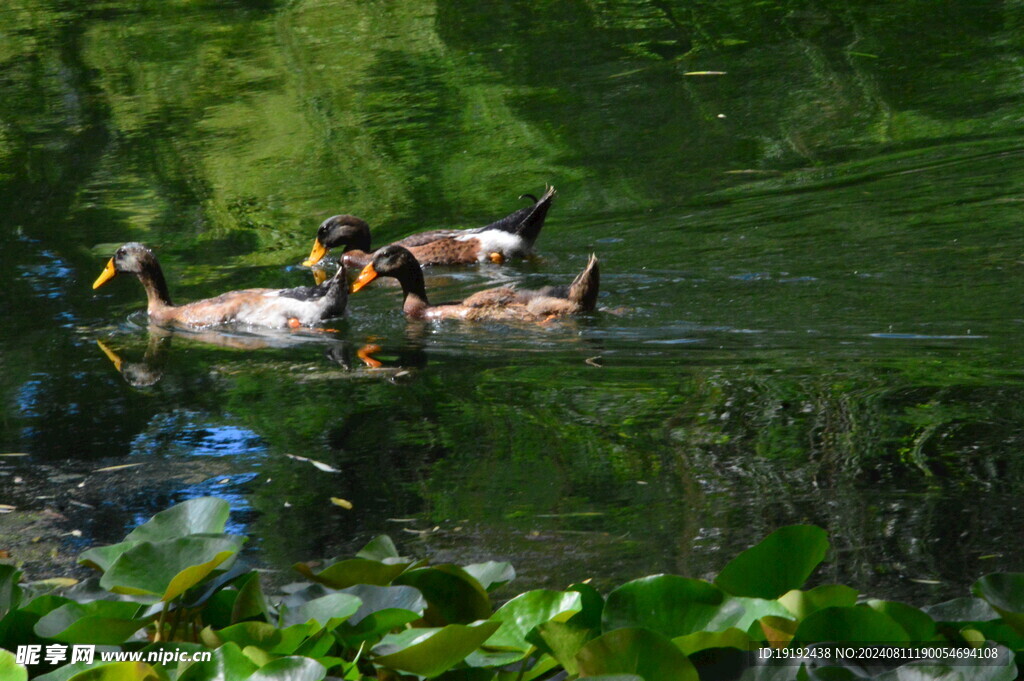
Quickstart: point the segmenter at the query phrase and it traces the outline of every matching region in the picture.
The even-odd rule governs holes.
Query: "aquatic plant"
[[[0,678],[5,680],[86,681],[269,681],[442,679],[446,681],[524,681],[585,678],[609,681],[695,681],[700,678],[773,679],[1014,679],[1024,648],[1024,573],[986,575],[974,584],[973,595],[921,609],[902,603],[868,599],[849,586],[834,584],[803,588],[831,548],[825,531],[812,525],[783,526],[727,563],[713,582],[662,573],[630,581],[604,595],[584,582],[560,590],[532,590],[515,596],[496,608],[492,593],[515,578],[511,564],[496,562],[457,566],[401,556],[390,537],[377,537],[351,558],[293,566],[307,580],[285,586],[275,598],[264,593],[259,574],[239,556],[246,537],[225,533],[230,508],[225,501],[209,497],[190,500],[155,515],[117,544],[90,549],[78,561],[99,571],[98,578],[22,583],[18,569],[0,566]],[[95,647],[95,659],[59,665],[73,646]],[[39,657],[21,664],[33,650]]]

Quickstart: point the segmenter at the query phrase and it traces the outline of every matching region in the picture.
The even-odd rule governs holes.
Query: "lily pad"
[[[28,677],[28,670],[23,666],[16,663],[16,658],[15,654],[6,650],[0,649],[0,679],[7,681],[27,681]]]
[[[515,578],[515,571],[511,563],[490,561],[488,562],[463,566],[463,570],[477,580],[485,590],[492,591],[506,584]]]
[[[643,627],[659,633],[668,638],[684,635],[703,630],[720,613],[725,597],[721,590],[706,581],[671,575],[655,575],[631,581],[612,591],[607,597],[602,616],[602,631],[607,632],[620,628]]]
[[[259,668],[243,653],[240,648],[235,642],[228,642],[215,649],[209,661],[193,663],[178,677],[177,681],[218,681],[222,679],[246,679]]]
[[[883,643],[891,645],[909,642],[910,638],[906,631],[889,615],[865,606],[832,607],[819,610],[800,623],[794,635],[794,645],[818,642],[867,643]]]
[[[362,558],[354,558],[333,563],[319,573],[315,573],[306,563],[297,563],[292,567],[312,581],[337,589],[341,589],[360,584],[368,584],[382,586],[389,585],[392,581],[406,570],[409,564],[404,562],[388,563]]]
[[[637,675],[646,680],[667,681],[699,681],[698,673],[688,657],[667,638],[650,630],[637,628],[625,628],[609,632],[587,643],[576,656],[581,677],[604,675]]]
[[[841,584],[830,584],[819,586],[807,591],[796,589],[791,590],[777,600],[799,620],[805,619],[809,614],[826,607],[847,607],[855,605],[859,594],[855,589]]]
[[[326,676],[326,668],[315,660],[304,657],[284,657],[272,661],[263,666],[249,677],[247,681],[322,681]]]
[[[375,656],[374,663],[428,677],[439,675],[458,663],[475,650],[497,630],[501,623],[486,621],[470,625],[453,624],[439,629],[409,629],[400,633],[387,636],[373,650]]]
[[[122,643],[154,618],[137,618],[140,608],[139,604],[128,602],[98,600],[85,603],[68,603],[53,610],[41,618],[35,625],[35,633],[41,637],[71,644],[117,645]]]
[[[192,535],[187,537],[158,542],[143,542],[133,547],[120,556],[104,574],[100,581],[101,586],[116,593],[151,595],[165,602],[175,598],[199,583],[221,564],[238,553],[246,538],[233,535]]]
[[[143,662],[115,662],[91,668],[74,675],[67,681],[167,681],[167,677],[161,670]]]
[[[394,584],[414,587],[421,592],[429,604],[424,616],[428,623],[435,626],[447,624],[466,623],[489,618],[491,614],[491,606],[488,594],[478,581],[459,567],[454,565],[440,565],[409,570],[394,580]]]
[[[715,584],[731,595],[775,599],[793,589],[799,589],[824,558],[829,547],[828,534],[821,528],[810,525],[794,525],[780,528],[756,545],[744,551],[726,565],[715,580]]]

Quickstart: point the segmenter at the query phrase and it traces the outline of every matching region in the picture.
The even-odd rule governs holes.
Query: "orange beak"
[[[361,289],[376,278],[377,278],[378,274],[374,268],[372,262],[364,267],[353,284],[351,290],[353,294]]]
[[[317,238],[309,256],[302,264],[304,266],[311,266],[317,263],[326,255],[328,251]]]
[[[113,258],[111,258],[101,274],[95,281],[92,286],[94,290],[100,287],[117,274],[114,264]]]

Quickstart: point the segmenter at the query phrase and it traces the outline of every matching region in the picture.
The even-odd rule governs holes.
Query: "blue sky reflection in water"
[[[0,460],[0,476],[29,480],[9,493],[19,509],[101,507],[84,531],[101,542],[174,501],[209,492],[230,497],[270,566],[340,553],[388,531],[414,552],[461,559],[509,558],[528,584],[558,586],[593,575],[613,581],[660,571],[705,577],[736,552],[783,523],[815,522],[831,532],[837,551],[821,578],[920,603],[958,594],[981,573],[1022,569],[1024,374],[1020,208],[1024,200],[1020,12],[1000,2],[815,3],[570,3],[410,2],[395,6],[317,2],[52,3],[28,0],[0,11],[0,206],[4,219],[0,390],[7,406],[0,427],[0,451],[30,455]],[[564,283],[594,251],[602,258],[601,314],[546,326],[410,324],[399,315],[397,289],[379,284],[352,297],[349,313],[323,333],[209,333],[166,336],[140,322],[141,288],[123,276],[95,293],[89,287],[118,243],[139,239],[157,250],[176,301],[252,286],[292,287],[310,281],[301,263],[322,218],[347,211],[368,219],[378,244],[430,226],[480,226],[515,209],[550,182],[559,190],[533,260],[500,267],[432,268],[426,279],[433,301],[455,299],[486,285]],[[91,470],[128,461],[144,464],[113,488]],[[371,343],[382,368],[366,367],[359,350]],[[329,474],[288,453],[323,462],[342,472]],[[62,475],[85,476],[87,485],[56,485]],[[332,495],[352,500],[352,512],[330,505]]]

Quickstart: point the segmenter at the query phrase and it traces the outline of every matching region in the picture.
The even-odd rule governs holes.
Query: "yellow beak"
[[[378,274],[374,268],[372,262],[364,267],[353,284],[351,290],[352,294],[358,291],[376,278]]]
[[[302,264],[304,266],[311,266],[317,263],[326,255],[328,251],[317,238],[309,256]]]
[[[117,274],[114,264],[113,258],[111,258],[101,274],[95,281],[91,287],[95,290],[101,286]]]

